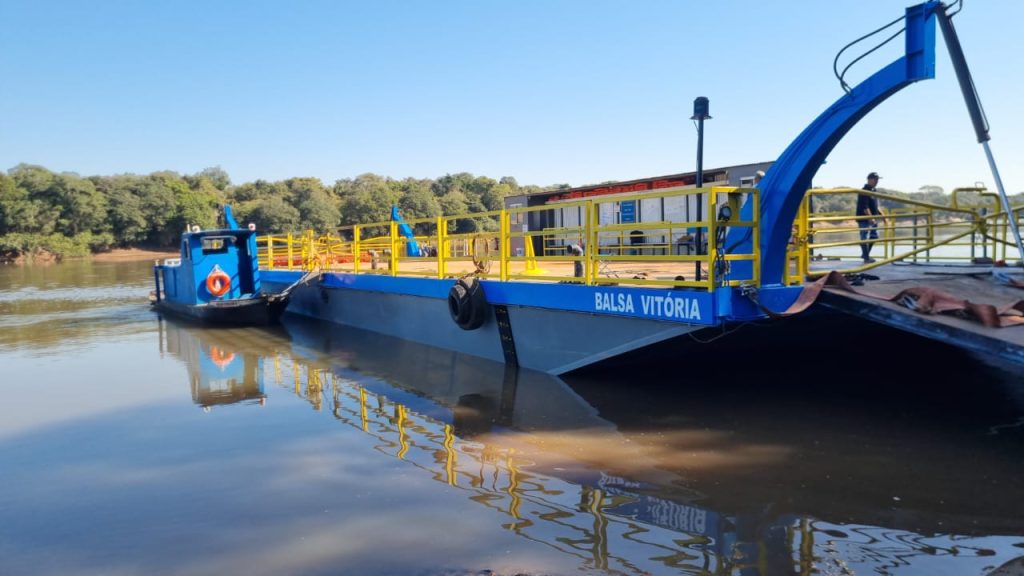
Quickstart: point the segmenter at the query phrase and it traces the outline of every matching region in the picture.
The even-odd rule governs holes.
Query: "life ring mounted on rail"
[[[229,291],[231,286],[231,281],[230,276],[218,267],[215,266],[206,279],[206,287],[208,292],[215,297],[221,297]]]
[[[474,330],[482,326],[488,317],[489,305],[486,299],[483,288],[478,279],[474,277],[467,277],[458,279],[450,290],[448,297],[449,312],[454,322],[461,328],[468,331]]]

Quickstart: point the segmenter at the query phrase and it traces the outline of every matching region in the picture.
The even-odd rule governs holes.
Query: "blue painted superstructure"
[[[163,287],[162,297],[175,304],[188,305],[199,305],[221,300],[252,297],[260,293],[260,274],[256,258],[256,235],[254,231],[242,230],[219,229],[187,233],[182,235],[180,243],[180,255],[177,266],[173,261],[156,267]],[[224,271],[231,280],[226,294],[218,296],[210,293],[205,281],[215,268]]]
[[[262,289],[258,260],[255,229],[239,229],[231,213],[230,207],[225,207],[225,218],[231,228],[204,230],[195,229],[181,234],[179,258],[168,259],[154,267],[155,297],[153,304],[159,310],[210,323],[240,325],[273,323],[278,319],[288,301],[287,291],[277,294],[265,294]]]
[[[762,281],[764,285],[782,284],[788,242],[792,233],[792,225],[800,204],[815,175],[831,151],[852,127],[874,108],[901,89],[920,80],[935,78],[935,23],[937,12],[944,9],[941,2],[930,1],[905,9],[905,54],[846,93],[819,116],[790,144],[766,173],[759,186],[761,191],[761,211],[759,218],[761,229]],[[733,230],[728,239],[728,245],[749,246],[752,239],[746,230]],[[753,208],[749,202],[744,207],[743,215],[748,217]],[[737,269],[742,270],[748,263],[738,263]]]

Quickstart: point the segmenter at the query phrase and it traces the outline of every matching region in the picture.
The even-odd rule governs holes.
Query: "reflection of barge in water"
[[[558,378],[531,371],[503,370],[501,366],[478,358],[328,324],[289,318],[284,324],[292,341],[262,340],[245,331],[234,331],[259,360],[258,380],[268,389],[292,392],[352,430],[375,437],[377,452],[401,460],[494,512],[498,522],[521,537],[545,543],[593,567],[635,573],[681,570],[688,573],[759,574],[811,573],[814,567],[851,557],[913,565],[946,553],[964,563],[988,561],[988,546],[1017,542],[1021,528],[1009,485],[978,494],[960,488],[980,482],[996,456],[966,445],[948,445],[911,468],[890,468],[845,478],[830,467],[833,452],[842,452],[847,429],[838,428],[834,439],[827,432],[798,458],[782,450],[773,461],[749,464],[761,472],[744,481],[742,499],[721,491],[718,482],[700,482],[658,456],[657,433],[651,432],[652,445],[628,430],[629,394],[611,400],[614,411],[593,402]],[[794,442],[770,425],[725,435],[711,422],[678,408],[693,425],[674,448],[684,460],[710,447],[723,455],[750,456],[745,448]],[[923,477],[941,478],[943,505],[919,508],[905,490]],[[818,483],[830,474],[841,506],[794,489],[781,499],[777,484]],[[961,453],[972,453],[976,473],[946,474]],[[685,393],[675,393],[642,401],[685,406]],[[879,456],[868,452],[847,456],[869,464]],[[886,433],[868,431],[862,442],[873,444]],[[891,495],[901,494],[905,501],[894,507]]]
[[[772,164],[757,188],[707,187],[669,189],[650,193],[563,199],[553,204],[404,222],[399,219],[345,229],[340,236],[263,239],[264,283],[279,290],[299,280],[305,270],[322,269],[318,282],[296,289],[289,312],[321,319],[558,375],[698,330],[767,318],[792,306],[804,280],[799,263],[793,273],[790,251],[793,225],[814,175],[843,136],[877,105],[914,82],[935,77],[935,22],[940,23],[980,141],[989,139],[976,94],[951,19],[956,10],[932,0],[907,9],[904,18],[904,55],[851,89],[809,125]],[[648,202],[661,205],[661,221],[639,221],[634,217]],[[695,109],[695,118],[707,118],[706,98],[703,109]],[[807,242],[806,230],[796,242]]]

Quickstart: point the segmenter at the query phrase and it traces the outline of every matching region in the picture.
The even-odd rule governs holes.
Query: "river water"
[[[43,267],[0,267],[0,574],[445,574],[795,574],[1020,575],[1024,561],[1024,379],[1012,369],[921,340],[827,317],[748,327],[714,343],[686,338],[623,361],[559,379],[362,332],[292,319],[276,329],[203,329],[157,317],[145,304],[152,276],[149,263],[77,263]]]

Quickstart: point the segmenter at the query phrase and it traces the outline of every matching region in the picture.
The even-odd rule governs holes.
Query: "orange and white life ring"
[[[211,359],[216,366],[223,369],[233,361],[235,357],[234,352],[226,352],[221,350],[215,346],[211,346],[210,353]]]
[[[214,268],[206,278],[206,287],[209,293],[217,297],[223,296],[230,290],[231,284],[231,279],[226,273],[218,268]]]

